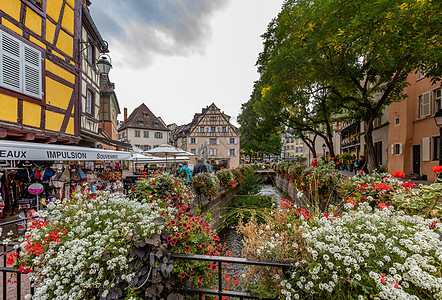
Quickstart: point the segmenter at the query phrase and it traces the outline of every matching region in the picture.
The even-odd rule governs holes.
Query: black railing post
[[[22,282],[21,277],[21,272],[17,272],[16,275],[17,273],[17,300],[20,300],[21,298],[21,286]],[[16,253],[19,254],[19,249],[16,249]]]
[[[7,274],[6,272],[2,272],[3,278],[3,299],[8,299],[6,298],[7,296]],[[3,258],[4,264],[3,266],[6,267],[6,253],[7,255],[6,251],[7,249],[6,245],[3,244],[3,250],[4,256],[3,254],[4,260]]]
[[[218,287],[219,292],[222,292],[223,291],[222,280],[222,262],[217,262],[218,266],[218,281],[219,289]]]

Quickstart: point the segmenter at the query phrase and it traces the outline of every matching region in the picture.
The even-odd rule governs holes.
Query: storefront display
[[[123,190],[121,161],[131,158],[130,152],[117,151],[50,144],[40,144],[0,140],[0,216],[9,217],[27,216],[29,212],[34,212],[45,208],[48,204],[56,199],[62,199],[69,198],[72,193],[85,187],[95,190],[110,190],[115,192]],[[21,221],[16,229],[21,230]]]

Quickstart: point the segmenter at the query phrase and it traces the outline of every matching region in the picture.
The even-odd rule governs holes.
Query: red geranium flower
[[[189,251],[190,249],[190,247],[189,246],[185,246],[185,251]]]
[[[360,174],[364,174],[365,172],[362,170],[359,171]]]
[[[379,190],[386,190],[390,189],[390,186],[382,183],[378,183],[380,184],[376,184],[376,189]]]
[[[432,171],[435,173],[437,173],[442,172],[442,166],[438,165],[434,167],[433,167]]]
[[[396,171],[392,173],[392,176],[398,178],[404,178],[405,176],[406,175],[402,172],[400,171]]]
[[[314,167],[315,167],[319,164],[318,163],[316,160],[314,161],[310,164]]]
[[[413,182],[404,182],[400,185],[403,187],[408,188],[412,188],[418,186]]]

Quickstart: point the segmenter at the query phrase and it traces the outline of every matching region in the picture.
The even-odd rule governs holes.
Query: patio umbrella
[[[165,157],[166,159],[166,166],[167,164],[167,158],[170,157],[174,157],[187,152],[183,150],[167,144],[163,144],[155,148],[145,151],[144,153],[153,155],[159,157]]]

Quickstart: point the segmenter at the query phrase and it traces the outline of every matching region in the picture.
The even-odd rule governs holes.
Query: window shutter
[[[188,143],[191,144],[191,138],[188,138]]]
[[[399,144],[399,154],[402,154],[403,150],[403,144]]]
[[[24,87],[23,92],[28,95],[36,97],[41,98],[41,88],[42,82],[41,76],[42,72],[41,71],[41,53],[27,45],[24,45]]]
[[[227,144],[230,144],[230,138],[227,138]]]
[[[237,138],[234,138],[235,144],[237,144]]]
[[[238,156],[238,149],[235,149],[235,156]]]
[[[217,153],[217,149],[214,149],[214,154],[216,157]]]
[[[22,69],[20,61],[20,49],[21,49],[19,41],[7,35],[6,33],[0,32],[1,36],[1,65],[0,63],[1,71],[1,85],[7,88],[20,92],[22,87],[20,74]]]
[[[423,151],[422,160],[425,161],[430,161],[430,139],[429,137],[425,137],[423,138],[422,139],[422,153]]]
[[[195,143],[198,144],[198,138],[195,138]]]
[[[216,141],[217,145],[221,144],[220,143],[219,138],[217,138]]]
[[[394,144],[392,144],[391,147],[391,154],[394,155],[395,154],[394,151]]]

